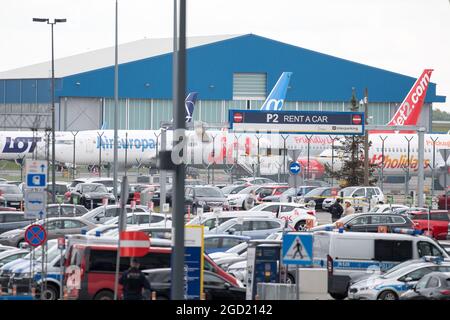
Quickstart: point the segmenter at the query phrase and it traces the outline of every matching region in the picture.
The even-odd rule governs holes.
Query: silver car
[[[226,234],[233,234],[247,236],[253,239],[264,239],[273,233],[278,232],[283,230],[284,226],[284,221],[280,219],[272,218],[261,218],[254,217],[250,218],[234,218],[227,221],[221,224],[217,227],[209,231],[209,233]]]
[[[87,231],[96,227],[97,226],[93,223],[81,218],[71,217],[65,217],[63,218],[49,218],[45,220],[41,220],[35,223],[44,226],[47,232],[47,239],[53,239],[61,237],[72,234],[80,234],[83,229]],[[20,247],[21,243],[25,242],[25,232],[28,226],[18,229],[11,230],[7,232],[0,234],[0,244],[12,246],[16,247]]]

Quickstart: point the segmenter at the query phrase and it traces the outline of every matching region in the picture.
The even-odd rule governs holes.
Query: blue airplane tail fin
[[[278,110],[282,110],[282,109],[286,95],[287,90],[290,79],[293,73],[291,72],[283,72],[275,85],[260,110],[270,110],[274,111]]]
[[[196,92],[190,92],[186,98],[185,102],[186,118],[186,122],[191,122],[193,118],[193,115],[195,104],[197,100],[198,93]]]

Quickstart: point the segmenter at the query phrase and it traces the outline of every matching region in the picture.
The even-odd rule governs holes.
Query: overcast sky
[[[188,0],[188,35],[246,34],[253,33],[310,49],[415,77],[419,76],[424,68],[435,68],[431,80],[437,84],[437,94],[444,95],[450,100],[450,0]],[[67,18],[69,22],[55,26],[55,54],[56,58],[114,45],[114,0],[0,0],[0,32],[1,38],[0,71],[49,60],[50,54],[50,33],[48,25],[32,23],[32,17]],[[173,0],[119,0],[119,43],[145,38],[171,37],[172,33]],[[450,102],[435,106],[450,112]]]

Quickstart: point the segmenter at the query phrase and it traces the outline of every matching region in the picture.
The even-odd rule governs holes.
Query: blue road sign
[[[297,162],[291,162],[289,166],[290,173],[294,175],[296,175],[300,173],[301,171],[301,165]]]
[[[230,127],[233,131],[256,132],[266,131],[270,133],[324,134],[345,135],[360,135],[364,134],[364,113],[360,112],[330,112],[308,111],[278,111],[256,110],[229,110],[229,123]]]
[[[288,233],[283,236],[282,253],[282,258],[283,264],[292,264],[305,266],[312,265],[313,259],[313,237],[312,233],[298,232],[294,232],[292,233]]]
[[[29,245],[34,246],[38,246],[42,244],[46,241],[47,237],[47,235],[45,229],[40,225],[32,225],[26,229],[25,234],[25,240]]]
[[[46,174],[44,173],[29,173],[28,172],[26,182],[27,180],[27,187],[32,188],[45,188],[46,186]]]

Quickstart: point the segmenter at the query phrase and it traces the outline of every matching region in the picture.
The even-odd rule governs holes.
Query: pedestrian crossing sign
[[[300,232],[295,232],[289,233],[283,235],[282,254],[282,259],[283,264],[290,264],[301,265],[305,266],[312,265],[313,257],[313,237],[312,233]]]

